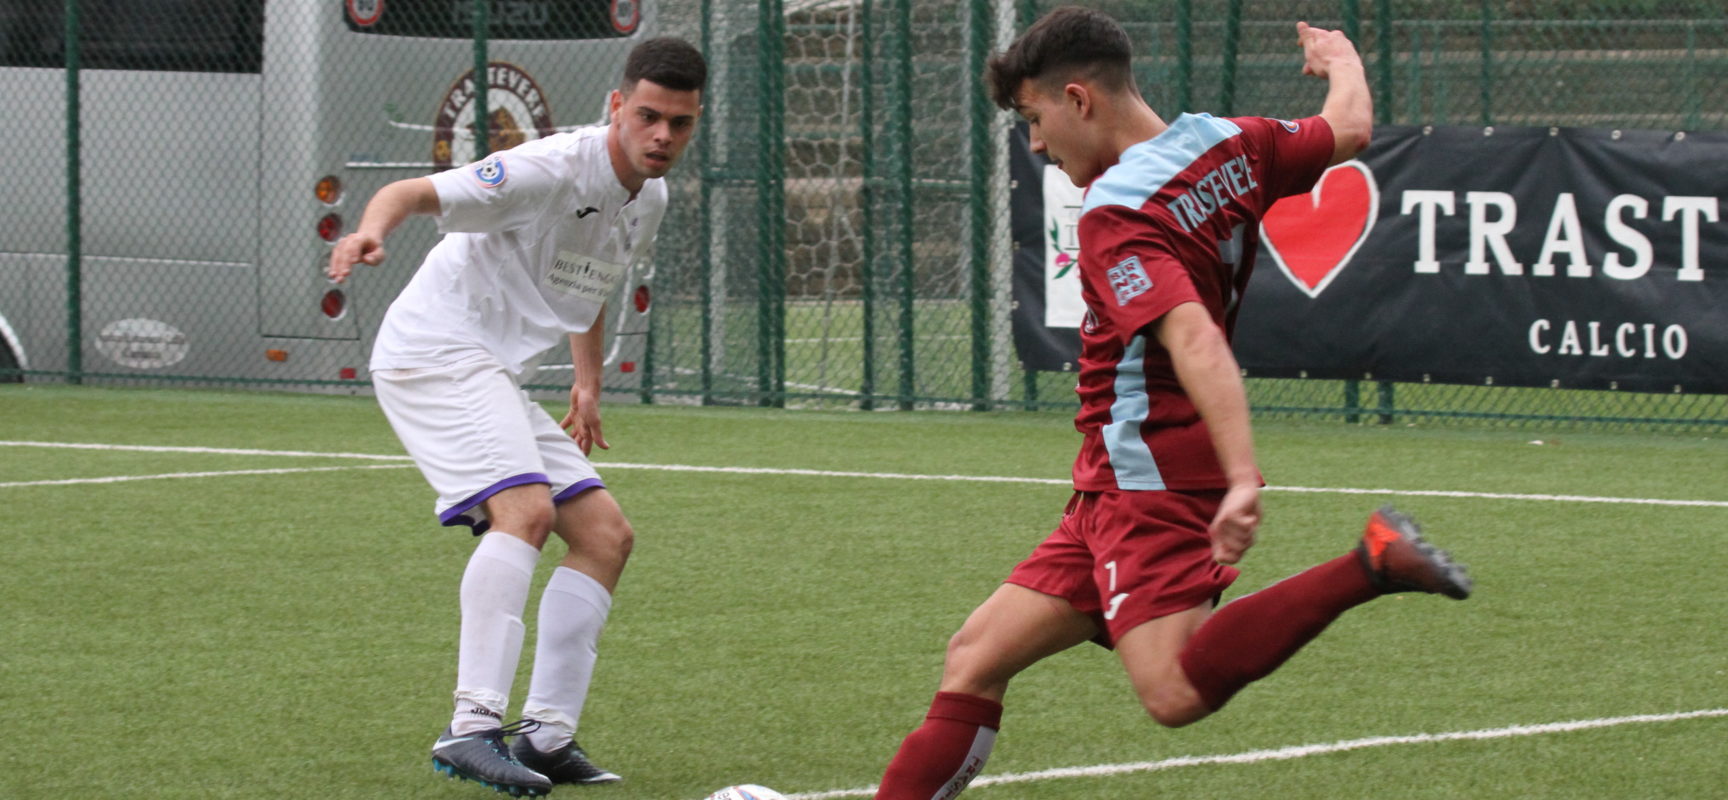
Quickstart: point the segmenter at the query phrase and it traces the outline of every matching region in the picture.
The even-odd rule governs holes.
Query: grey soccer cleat
[[[546,776],[525,766],[513,756],[504,737],[532,730],[539,724],[524,721],[500,728],[495,728],[464,736],[455,736],[448,727],[432,748],[432,762],[435,770],[451,777],[472,781],[514,797],[536,797],[546,795],[552,788],[552,781]]]
[[[1473,584],[1464,565],[1453,562],[1449,554],[1425,541],[1413,519],[1387,505],[1371,514],[1356,552],[1373,585],[1384,593],[1413,591],[1440,594],[1462,601],[1470,594]]]

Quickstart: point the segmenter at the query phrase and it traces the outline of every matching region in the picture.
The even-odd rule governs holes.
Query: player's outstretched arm
[[[1236,564],[1253,543],[1262,515],[1259,497],[1260,479],[1253,448],[1248,404],[1239,366],[1223,333],[1202,304],[1191,302],[1176,306],[1156,322],[1155,337],[1170,355],[1178,381],[1206,424],[1229,487],[1211,528],[1215,558],[1221,563]]]
[[[383,241],[401,222],[413,215],[437,215],[440,211],[438,195],[431,181],[424,177],[396,181],[380,189],[369,202],[355,231],[341,239],[334,248],[326,271],[329,278],[340,284],[351,273],[354,265],[361,262],[375,267],[385,258]]]
[[[1353,157],[1367,147],[1371,139],[1373,123],[1372,100],[1361,59],[1354,46],[1342,32],[1311,27],[1304,21],[1297,24],[1298,41],[1304,52],[1304,73],[1328,80],[1329,88],[1320,116],[1326,119],[1335,134],[1335,150],[1329,164],[1338,164]]]

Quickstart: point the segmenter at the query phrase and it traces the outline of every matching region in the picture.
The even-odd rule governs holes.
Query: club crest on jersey
[[[507,176],[504,162],[501,157],[495,155],[483,161],[474,168],[474,175],[481,184],[489,188],[494,188],[502,184]]]
[[[1300,128],[1299,123],[1292,121],[1277,119],[1276,121],[1288,132],[1293,134],[1299,132]]]
[[[1119,306],[1124,306],[1132,299],[1154,287],[1137,256],[1129,256],[1107,271],[1107,277],[1114,292]]]

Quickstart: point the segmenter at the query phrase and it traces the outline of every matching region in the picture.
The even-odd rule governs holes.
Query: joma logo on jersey
[[[1119,306],[1125,305],[1133,298],[1150,290],[1153,285],[1137,256],[1129,256],[1107,271],[1107,277],[1114,292]]]

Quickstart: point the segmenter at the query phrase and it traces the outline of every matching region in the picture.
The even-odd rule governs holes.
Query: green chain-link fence
[[[672,0],[662,3],[603,0],[0,0],[0,76],[14,112],[0,117],[0,136],[21,145],[0,223],[0,377],[97,382],[194,382],[358,391],[366,385],[365,354],[381,313],[435,236],[429,221],[413,221],[392,238],[390,264],[337,288],[321,278],[330,240],[356,221],[366,197],[389,180],[427,173],[550,131],[599,121],[627,48],[644,36],[670,32],[698,43],[711,60],[711,80],[700,137],[672,178],[673,200],[652,265],[639,265],[612,313],[608,387],[650,401],[873,408],[1027,408],[1072,406],[1072,374],[1023,372],[1010,345],[1005,115],[986,102],[977,79],[984,59],[1050,6],[1021,0]],[[1185,110],[1295,117],[1317,110],[1325,85],[1300,75],[1293,21],[1345,29],[1364,52],[1380,123],[1547,125],[1695,130],[1728,128],[1728,9],[1703,0],[1342,0],[1175,0],[1092,3],[1122,19],[1135,41],[1139,82],[1166,118]],[[1728,422],[1725,397],[1362,382],[1250,379],[1257,412],[1373,423],[1458,421],[1718,430]],[[568,387],[568,360],[554,353],[531,379],[550,392]]]

